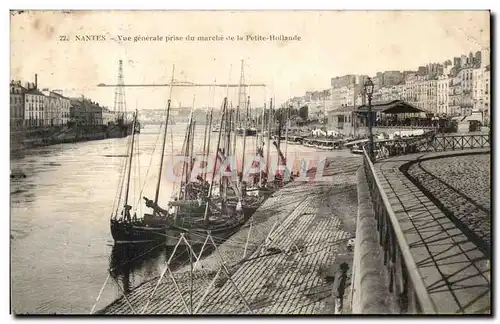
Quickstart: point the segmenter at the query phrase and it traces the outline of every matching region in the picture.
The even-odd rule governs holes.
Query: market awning
[[[420,113],[425,111],[409,103],[402,100],[394,100],[390,101],[376,102],[372,103],[372,112],[379,112],[387,114],[391,114],[414,113]],[[357,113],[368,113],[369,108],[368,105],[360,105],[356,110]]]

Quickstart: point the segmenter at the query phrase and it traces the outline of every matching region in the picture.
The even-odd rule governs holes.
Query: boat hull
[[[222,223],[218,225],[177,227],[169,224],[161,224],[159,223],[149,226],[142,221],[131,223],[120,222],[116,220],[111,220],[110,226],[112,236],[116,243],[139,243],[155,241],[162,241],[168,246],[175,246],[183,233],[187,241],[192,245],[202,245],[206,238],[207,231],[210,231],[216,243],[220,243],[239,230],[255,211],[258,208],[253,206],[243,207],[243,215],[238,218],[230,220],[226,223]],[[185,245],[184,241],[179,245]]]
[[[117,243],[139,243],[159,241],[165,240],[165,225],[153,226],[150,227],[140,223],[130,223],[120,222],[115,220],[111,220],[110,228],[112,236],[116,244]]]
[[[194,228],[186,228],[171,226],[166,230],[167,236],[165,244],[168,246],[175,246],[179,240],[182,234],[193,248],[196,247],[200,247],[205,243],[207,236],[207,232],[209,231],[215,243],[218,245],[222,243],[227,239],[240,230],[240,229],[257,209],[257,207],[243,207],[243,216],[227,224],[222,224],[218,226],[208,226],[206,227],[202,226]],[[178,245],[183,246],[187,244],[183,241]]]

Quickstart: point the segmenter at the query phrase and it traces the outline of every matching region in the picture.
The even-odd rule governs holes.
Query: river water
[[[11,279],[12,311],[17,314],[41,314],[46,313],[69,314],[88,314],[93,306],[110,268],[114,268],[113,275],[104,288],[96,308],[100,309],[125,292],[147,280],[159,275],[171,252],[162,247],[148,246],[134,247],[119,245],[115,246],[109,230],[109,218],[113,210],[113,202],[119,185],[120,173],[129,137],[51,146],[32,150],[24,156],[11,160],[11,172],[24,173],[27,177],[11,179]],[[153,199],[159,167],[161,145],[160,126],[151,125],[143,129],[137,138],[135,150],[138,154],[132,172],[129,204],[137,207],[138,215],[146,211],[141,195]],[[165,161],[172,160],[172,154],[180,154],[184,138],[186,125],[178,124],[171,127],[167,139]],[[174,183],[163,179],[159,202],[168,201],[174,191]],[[316,149],[295,145],[288,145],[288,157],[299,154],[311,155]],[[195,151],[203,145],[203,126],[198,126],[195,138]],[[253,151],[256,145],[255,137],[247,138],[246,151]],[[218,134],[210,132],[212,153],[216,145]],[[337,151],[333,154],[346,156],[351,154],[346,151]],[[238,148],[242,148],[242,138],[238,138]],[[277,155],[273,148],[271,154]]]

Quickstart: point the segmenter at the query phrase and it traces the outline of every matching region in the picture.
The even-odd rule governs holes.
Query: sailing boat
[[[222,183],[222,191],[219,185],[219,196],[213,194],[215,178],[215,174],[218,169],[215,163],[210,184],[199,175],[198,182],[190,182],[192,166],[189,166],[183,174],[184,180],[177,200],[169,203],[169,207],[174,208],[169,211],[150,200],[146,199],[146,206],[151,207],[156,213],[170,221],[165,227],[166,245],[178,244],[181,233],[191,245],[198,247],[204,243],[208,230],[217,241],[222,242],[237,231],[250,217],[256,210],[261,201],[256,201],[252,204],[247,204],[235,184],[229,180]],[[220,148],[221,138],[224,133],[220,132],[218,138],[216,160],[222,164],[226,158]],[[191,147],[191,154],[187,151],[188,161],[192,161],[192,151],[193,131],[190,130],[187,135],[187,148]],[[225,98],[220,126],[221,130],[224,121],[228,122],[227,117],[227,98]],[[235,195],[233,198],[227,195],[229,185]],[[190,117],[190,125],[194,124]],[[231,127],[226,127],[227,132]],[[193,129],[192,125],[187,129]],[[225,145],[229,147],[229,141]],[[229,133],[226,138],[230,138]]]
[[[166,245],[177,245],[182,233],[186,239],[193,247],[201,245],[205,240],[208,231],[219,241],[223,241],[239,229],[257,209],[258,204],[244,205],[236,187],[233,191],[237,193],[237,201],[213,195],[215,174],[217,170],[215,164],[211,182],[207,189],[207,181],[199,177],[199,183],[194,183],[189,180],[192,169],[191,161],[194,136],[194,125],[192,117],[187,129],[187,139],[184,146],[186,152],[190,151],[189,166],[183,172],[183,181],[176,200],[170,202],[168,209],[160,207],[158,201],[166,139],[170,108],[170,98],[168,102],[165,130],[163,136],[163,142],[156,194],[154,200],[143,197],[148,207],[153,209],[153,213],[139,217],[130,215],[131,206],[127,204],[134,142],[134,135],[131,141],[125,199],[122,212],[119,218],[116,212],[110,221],[111,233],[116,243],[136,243],[148,241],[165,241]],[[220,127],[225,120],[227,103],[227,99],[225,97]],[[221,131],[218,138],[216,153],[220,151]],[[217,153],[217,158],[223,161],[224,157]],[[133,119],[136,123],[136,114]]]

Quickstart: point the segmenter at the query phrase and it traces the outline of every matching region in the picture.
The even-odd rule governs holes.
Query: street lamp
[[[479,99],[480,104],[479,108],[480,106],[481,118],[481,126],[484,126],[484,110],[483,99],[481,99],[483,98]]]
[[[374,152],[373,131],[373,125],[372,118],[373,120],[372,111],[372,100],[374,85],[370,77],[368,77],[364,84],[364,88],[366,95],[367,93],[368,101],[368,118],[369,140],[369,152],[371,161],[374,162]]]

